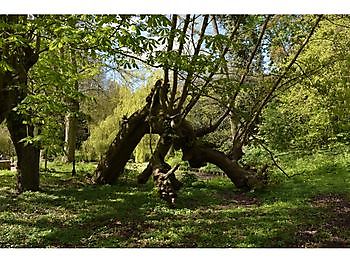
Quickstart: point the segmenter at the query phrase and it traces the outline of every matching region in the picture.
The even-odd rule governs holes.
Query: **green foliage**
[[[152,156],[152,151],[154,152],[155,150],[156,144],[160,136],[155,134],[149,135],[148,134],[144,136],[136,148],[135,147],[134,156],[135,162],[140,163],[149,161]]]
[[[311,90],[306,89],[302,89],[298,87],[290,90],[287,94],[280,96],[279,101],[269,106],[263,114],[263,122],[261,126],[261,134],[273,148],[281,151],[291,149],[306,149],[310,150],[314,148],[319,148],[329,144],[329,138],[334,137],[334,132],[331,120],[331,114],[320,95]]]
[[[87,141],[83,145],[82,147],[86,160],[96,160],[102,157],[117,134],[123,120],[123,119],[128,117],[137,110],[141,108],[145,105],[145,100],[154,82],[155,75],[154,77],[150,79],[147,85],[133,92],[128,88],[116,85],[115,87],[116,91],[113,98],[115,107],[112,114],[108,116],[102,121],[96,125],[92,126],[90,136]],[[149,159],[151,154],[149,145],[150,145],[150,136],[145,136],[136,148],[134,153],[136,161],[143,162]],[[154,151],[156,145],[157,135],[152,135],[152,146]]]
[[[4,124],[0,124],[0,155],[2,155],[8,158],[11,157],[15,156],[15,150],[11,140],[10,135],[7,129]]]
[[[27,53],[29,46],[32,53],[39,56],[37,63],[32,67],[28,75],[28,87],[21,87],[24,96],[20,104],[14,109],[25,117],[25,123],[35,125],[40,132],[33,138],[25,138],[27,142],[35,142],[52,151],[62,147],[62,125],[64,116],[68,114],[76,115],[82,119],[82,114],[76,106],[86,97],[83,91],[79,87],[81,83],[91,79],[101,73],[101,67],[111,67],[115,70],[126,68],[130,69],[138,67],[135,59],[139,56],[150,56],[156,46],[157,40],[153,37],[160,28],[168,28],[169,20],[164,16],[75,15],[45,16],[38,15],[29,20],[27,16],[1,16],[1,37],[0,48],[1,58],[0,63],[1,73],[14,71],[13,66],[10,62],[25,55],[31,59]]]
[[[243,164],[251,166],[257,168],[265,164],[272,164],[271,158],[267,151],[260,146],[258,145],[249,145],[244,148],[244,153],[245,153],[241,161],[242,161]]]
[[[296,83],[279,96],[277,100],[264,111],[261,129],[261,133],[273,148],[280,150],[295,149],[305,149],[310,150],[316,148],[324,147],[331,143],[337,142],[349,143],[350,138],[348,117],[350,113],[350,104],[349,81],[347,71],[349,64],[349,33],[346,26],[350,24],[348,17],[327,16],[328,20],[323,21],[320,26],[313,39],[298,60],[298,67],[295,72],[299,74],[312,74],[303,80]]]

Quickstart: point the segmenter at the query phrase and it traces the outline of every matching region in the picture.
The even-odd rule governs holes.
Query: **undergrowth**
[[[288,174],[296,176],[287,178],[277,170],[272,170],[270,174],[270,182],[265,188],[254,192],[244,193],[234,187],[230,180],[222,176],[205,177],[179,174],[179,178],[185,182],[184,187],[180,190],[176,208],[171,209],[159,199],[151,181],[142,186],[136,185],[136,177],[143,167],[130,164],[116,185],[97,186],[92,184],[90,179],[96,163],[77,163],[77,176],[72,178],[70,165],[58,163],[49,163],[48,170],[41,172],[41,192],[27,192],[20,195],[15,194],[15,172],[0,171],[0,247],[350,247],[350,156],[348,152],[339,153],[335,155],[331,152],[321,152],[308,156],[279,156]]]

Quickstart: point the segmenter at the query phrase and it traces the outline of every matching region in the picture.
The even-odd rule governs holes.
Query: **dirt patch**
[[[329,194],[325,195],[319,195],[314,197],[311,201],[311,207],[322,210],[326,218],[320,218],[319,224],[312,226],[307,226],[297,232],[298,246],[301,247],[327,247],[332,248],[339,247],[350,247],[350,237],[346,235],[350,230],[350,201],[344,196],[336,194]]]
[[[197,178],[206,180],[211,179],[217,177],[225,177],[225,173],[221,172],[210,173],[206,172],[196,172],[195,174]]]
[[[232,192],[226,192],[218,194],[220,198],[224,199],[227,202],[231,204],[234,204],[238,206],[248,206],[259,205],[260,203],[260,202],[256,197],[250,196],[247,194],[243,192],[242,193]]]
[[[321,195],[315,196],[312,200],[312,205],[318,207],[343,207],[348,208],[350,207],[350,203],[344,196],[340,195],[333,194],[329,194],[327,195]]]
[[[329,227],[335,227],[339,228],[350,229],[350,202],[346,197],[339,195],[321,195],[315,197],[312,202],[312,205],[315,207],[329,209],[334,215],[334,216],[330,222],[327,222],[326,226]]]

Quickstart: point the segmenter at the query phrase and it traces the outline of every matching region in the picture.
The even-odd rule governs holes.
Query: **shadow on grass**
[[[83,178],[73,178],[46,174],[43,179],[42,192],[27,193],[17,196],[7,187],[1,188],[0,203],[0,247],[20,247],[303,247],[307,246],[316,247],[329,246],[349,247],[349,226],[333,220],[337,217],[345,217],[349,215],[349,210],[341,215],[328,206],[313,206],[312,199],[315,195],[338,192],[345,195],[349,194],[349,183],[347,167],[337,166],[326,173],[324,167],[320,166],[316,169],[308,171],[305,175],[287,180],[281,184],[253,193],[243,193],[236,189],[227,178],[216,178],[189,186],[184,187],[179,193],[177,209],[170,209],[160,200],[154,191],[151,183],[141,187],[136,185],[133,178],[127,177],[121,178],[118,185],[106,186],[83,185]],[[1,180],[1,186],[11,182],[15,179],[10,176]]]

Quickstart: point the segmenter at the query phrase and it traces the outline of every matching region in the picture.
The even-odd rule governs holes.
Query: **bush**
[[[261,147],[252,145],[250,146],[245,147],[244,151],[245,153],[241,161],[245,164],[255,167],[266,164],[271,162],[271,159],[269,153],[264,149]]]
[[[14,146],[11,140],[10,135],[5,125],[0,125],[0,155],[2,155],[8,158],[16,155],[15,151]]]

